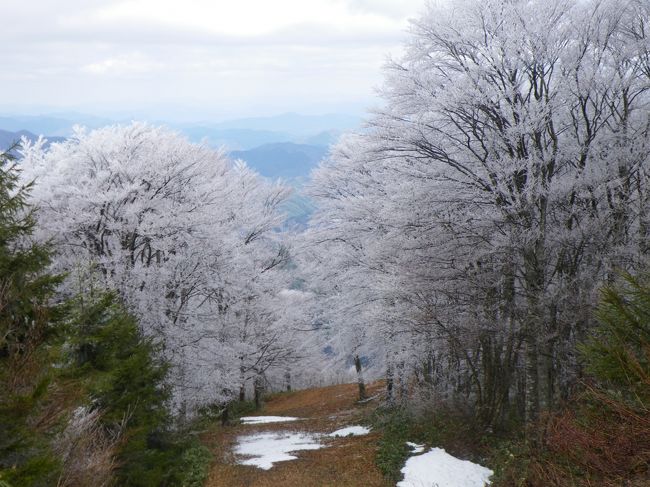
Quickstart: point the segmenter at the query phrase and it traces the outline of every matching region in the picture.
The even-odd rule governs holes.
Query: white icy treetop
[[[23,145],[21,165],[24,179],[37,181],[32,195],[39,209],[41,238],[53,240],[60,251],[55,264],[61,270],[79,269],[82,273],[92,267],[108,287],[116,290],[139,320],[144,333],[160,342],[172,366],[176,402],[189,409],[209,401],[226,401],[240,389],[243,371],[260,373],[292,357],[291,334],[285,331],[293,322],[285,311],[283,291],[291,282],[285,267],[290,254],[277,230],[284,219],[279,207],[291,191],[283,184],[266,182],[242,163],[231,163],[221,152],[188,142],[185,138],[166,129],[135,123],[127,126],[113,126],[88,132],[79,128],[70,139],[44,150],[42,142]],[[67,285],[74,287],[74,273]]]
[[[364,132],[343,139],[316,173],[311,190],[318,208],[304,248],[309,261],[319,260],[312,270],[314,291],[321,289],[328,321],[348,337],[349,348],[366,347],[366,354],[384,355],[389,376],[395,367],[438,382],[438,394],[450,388],[473,397],[480,408],[500,407],[518,371],[526,374],[527,413],[535,414],[536,404],[550,403],[575,372],[575,344],[589,327],[597,286],[619,268],[632,269],[645,259],[650,235],[648,176],[650,77],[649,5],[646,1],[494,0],[463,0],[430,4],[424,15],[413,22],[405,57],[388,65],[382,94],[387,104],[372,115]],[[504,383],[486,382],[487,366],[499,371]]]

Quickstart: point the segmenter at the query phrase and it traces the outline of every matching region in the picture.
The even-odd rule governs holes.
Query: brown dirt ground
[[[217,425],[203,436],[203,441],[214,451],[216,459],[205,487],[386,487],[391,485],[379,472],[374,462],[378,437],[377,433],[361,436],[321,440],[328,445],[319,450],[297,452],[298,460],[275,463],[272,469],[265,471],[255,467],[236,464],[232,449],[239,435],[248,433],[281,430],[329,433],[344,426],[356,424],[378,404],[377,400],[361,405],[356,404],[358,390],[356,384],[346,384],[273,395],[257,415],[295,416],[306,419],[294,422],[258,425],[239,425],[223,427]],[[377,394],[381,387],[380,383],[369,386],[369,395]]]

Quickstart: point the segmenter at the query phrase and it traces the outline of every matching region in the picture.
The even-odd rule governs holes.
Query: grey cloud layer
[[[109,0],[86,0],[44,1],[37,8],[24,2],[5,0],[0,9],[6,28],[0,31],[0,58],[11,68],[0,73],[0,89],[14,94],[26,104],[68,105],[73,106],[108,103],[141,104],[160,102],[179,103],[204,100],[206,106],[232,105],[238,103],[262,106],[286,100],[287,109],[297,110],[303,102],[319,102],[313,97],[319,97],[326,104],[337,98],[342,102],[372,97],[372,87],[380,80],[379,70],[387,54],[396,52],[404,36],[403,19],[417,13],[419,1],[407,6],[399,1],[346,0],[350,11],[365,11],[391,20],[392,24],[378,22],[351,28],[351,21],[340,25],[326,22],[300,21],[259,34],[237,35],[140,18],[117,21],[100,17],[96,13],[115,4]]]

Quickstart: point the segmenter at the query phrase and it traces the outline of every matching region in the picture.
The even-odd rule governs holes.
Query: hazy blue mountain
[[[69,136],[72,132],[73,125],[82,125],[92,128],[96,128],[107,125],[114,122],[107,119],[85,115],[64,114],[72,118],[64,118],[61,116],[54,116],[50,115],[44,116],[0,116],[0,129],[13,132],[17,132],[25,129],[33,134],[48,134],[51,136]]]
[[[265,144],[249,150],[229,152],[232,159],[242,159],[252,168],[265,177],[286,179],[307,178],[312,169],[326,156],[328,150],[326,146],[299,144],[286,142],[280,143]]]
[[[340,130],[327,130],[314,135],[308,136],[298,140],[298,142],[309,145],[325,146],[328,147],[336,143],[337,141],[344,132]]]
[[[0,130],[0,151],[3,151],[9,148],[12,144],[20,141],[24,135],[28,140],[33,141],[37,140],[38,136],[35,134],[26,130],[20,130],[15,132],[4,130]],[[45,137],[47,140],[47,144],[55,142],[59,142],[66,139],[63,137],[58,137]]]
[[[133,119],[133,117],[124,117],[116,118],[92,115],[87,114],[74,111],[57,111],[59,112],[48,113],[49,116],[64,120],[72,124],[71,126],[78,125],[85,126],[91,128],[98,128],[113,124],[119,121],[127,123]]]
[[[200,142],[205,141],[212,147],[219,147],[224,146],[230,150],[248,150],[264,144],[287,141],[292,140],[293,136],[289,134],[264,130],[240,129],[217,129],[205,126],[185,126],[176,129],[183,133],[191,140],[195,142]]]
[[[206,122],[199,124],[178,124],[174,126],[195,141],[206,140],[212,146],[224,145],[231,150],[248,150],[260,145],[284,142],[320,146],[328,146],[335,142],[343,132],[357,128],[362,120],[357,116],[342,114],[312,115],[303,115],[292,113],[286,113],[279,116],[235,119],[221,122]]]
[[[153,125],[167,125],[183,133],[194,142],[206,141],[212,147],[225,146],[227,150],[247,151],[262,145],[286,142],[316,146],[329,146],[345,131],[358,128],[361,120],[358,116],[344,114],[304,115],[293,113],[287,113],[276,116],[245,118],[215,122],[207,121],[199,123],[176,123],[164,120],[149,120]],[[130,120],[114,120],[81,113],[62,111],[45,115],[0,115],[0,129],[11,132],[26,130],[33,134],[45,134],[63,137],[71,135],[73,125],[85,126],[92,129],[116,123],[129,123]]]
[[[328,147],[324,145],[297,144],[290,142],[266,144],[246,151],[232,151],[229,155],[234,159],[242,159],[252,168],[264,176],[272,179],[281,178],[285,180],[294,187],[295,191],[284,205],[283,209],[287,215],[286,225],[290,227],[305,227],[314,209],[313,202],[301,191],[303,183],[307,180],[311,172],[328,153]]]
[[[303,115],[294,113],[287,113],[279,115],[266,117],[245,118],[230,120],[224,122],[204,124],[217,129],[230,129],[234,128],[239,129],[260,130],[276,132],[283,132],[297,136],[310,135],[332,130],[345,131],[353,129],[359,126],[361,122],[361,118],[355,115],[341,114],[307,115]]]

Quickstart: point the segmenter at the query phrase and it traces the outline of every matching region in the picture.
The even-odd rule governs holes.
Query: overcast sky
[[[1,110],[75,110],[181,119],[214,118],[271,114],[292,111],[304,113],[348,112],[357,113],[366,105],[373,103],[374,90],[381,82],[381,67],[389,54],[398,56],[409,21],[423,9],[424,0],[11,0],[0,0],[0,61]]]

